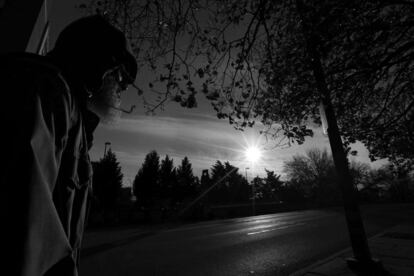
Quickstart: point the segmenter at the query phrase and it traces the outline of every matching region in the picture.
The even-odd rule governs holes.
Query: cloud
[[[117,125],[101,125],[96,132],[96,147],[91,151],[92,159],[98,159],[102,154],[105,141],[111,141],[111,148],[116,153],[122,167],[125,176],[126,184],[134,178],[146,155],[152,150],[156,150],[163,159],[167,154],[173,159],[176,167],[186,155],[190,159],[195,175],[201,175],[202,169],[209,169],[218,160],[223,162],[228,161],[233,165],[240,168],[240,172],[244,173],[244,168],[250,167],[249,175],[265,175],[264,169],[272,170],[279,174],[283,174],[283,163],[297,154],[304,154],[309,148],[325,148],[330,151],[329,142],[327,136],[322,134],[321,128],[314,127],[314,138],[307,138],[303,145],[293,145],[287,148],[272,148],[267,144],[268,149],[264,152],[262,160],[253,166],[244,160],[243,150],[249,144],[258,144],[260,125],[253,129],[248,129],[243,132],[234,130],[227,122],[208,115],[188,113],[184,114],[174,114],[174,116],[135,116],[121,119]],[[368,161],[367,152],[361,144],[354,146],[360,153],[356,160]],[[262,136],[261,142],[265,141]]]
[[[126,176],[128,174],[130,178],[137,173],[138,168],[142,163],[147,153],[154,149],[160,154],[162,159],[167,154],[174,159],[176,167],[186,155],[193,164],[195,174],[200,175],[202,170],[210,168],[217,160],[228,161],[232,164],[241,164],[243,160],[243,148],[245,144],[244,140],[248,140],[255,135],[250,131],[243,132],[234,130],[227,122],[218,119],[212,116],[200,115],[194,116],[177,117],[159,116],[137,116],[130,118],[121,119],[119,123],[115,125],[106,125],[100,126],[96,133],[96,145],[91,154],[93,158],[98,159],[101,152],[103,151],[102,147],[107,139],[111,142],[112,150],[116,153]],[[106,140],[101,138],[106,136]]]
[[[215,120],[208,116],[188,118],[160,117],[156,116],[138,116],[134,118],[122,119],[117,125],[105,126],[106,130],[112,132],[116,132],[125,137],[131,136],[136,137],[138,147],[144,143],[147,147],[150,143],[154,144],[154,148],[162,144],[163,148],[168,148],[169,152],[177,154],[190,152],[202,155],[216,155],[215,158],[221,158],[231,156],[230,152],[236,152],[241,150],[240,144],[242,133],[233,129],[230,125],[223,121]]]
[[[109,130],[116,131],[120,131],[128,133],[134,133],[146,136],[147,135],[162,137],[169,139],[177,139],[194,142],[207,140],[220,141],[228,139],[231,131],[233,131],[229,125],[217,120],[213,121],[210,117],[181,118],[152,116],[138,116],[131,118],[121,119],[119,123],[115,125],[110,125],[106,126]]]

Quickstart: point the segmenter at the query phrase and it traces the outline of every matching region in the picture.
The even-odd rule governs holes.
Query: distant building
[[[132,201],[133,197],[132,191],[132,187],[122,187],[120,191],[120,202],[124,203],[128,203]]]
[[[17,52],[25,51],[44,55],[50,50],[49,39],[50,22],[51,0],[0,0],[0,37],[1,41],[0,46],[0,53]]]
[[[200,183],[203,188],[206,187],[208,187],[210,184],[210,180],[209,171],[206,169],[205,168],[202,172],[201,179],[200,178]]]

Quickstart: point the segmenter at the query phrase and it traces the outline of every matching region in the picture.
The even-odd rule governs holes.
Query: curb
[[[304,268],[298,270],[288,275],[291,276],[303,276],[307,273],[311,272],[313,269],[329,262],[333,260],[339,256],[342,255],[348,251],[352,251],[351,247],[348,247],[335,253],[323,259],[319,260],[312,264]],[[383,235],[399,225],[395,225],[389,228],[368,238],[368,240],[371,240],[379,237]],[[345,260],[344,263],[345,265]]]

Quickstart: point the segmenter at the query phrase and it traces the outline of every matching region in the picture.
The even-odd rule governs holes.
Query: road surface
[[[95,276],[130,275],[192,275],[236,276],[247,275],[287,275],[314,262],[349,246],[348,235],[343,210],[339,209],[299,211],[191,224],[172,228],[134,227],[115,230],[104,230],[86,233],[81,262],[81,275]],[[413,204],[367,206],[362,208],[367,235],[371,236],[380,232],[393,225],[410,220],[414,217]]]

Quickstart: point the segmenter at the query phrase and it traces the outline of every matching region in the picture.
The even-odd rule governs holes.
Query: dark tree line
[[[195,197],[199,187],[199,179],[193,175],[192,165],[186,156],[178,167],[174,167],[173,160],[167,155],[162,161],[156,151],[152,151],[146,155],[145,159],[136,176],[133,183],[133,192],[136,198],[136,206],[145,213],[146,220],[150,218],[152,212],[157,211],[161,211],[163,216],[167,213],[171,213],[171,209],[175,211],[184,203]]]
[[[201,213],[200,208],[207,209],[212,206],[221,205],[248,204],[254,198],[258,200],[275,202],[280,197],[276,195],[281,191],[282,182],[279,177],[272,171],[267,171],[267,177],[262,179],[263,183],[257,185],[255,194],[252,193],[252,186],[243,175],[239,173],[239,169],[228,162],[217,161],[209,170],[204,170],[201,179],[193,175],[192,165],[186,156],[178,167],[175,167],[172,159],[167,155],[162,161],[156,151],[152,151],[147,154],[143,163],[139,169],[133,184],[133,189],[138,209],[143,212],[146,219],[149,219],[153,213],[161,212],[161,216],[173,216],[190,207],[197,210]],[[206,214],[199,214],[202,219]]]
[[[206,181],[207,187],[214,185],[221,180],[221,182],[214,187],[211,191],[208,196],[209,202],[213,204],[227,204],[244,202],[248,201],[251,196],[250,189],[247,180],[238,172],[239,168],[234,167],[228,162],[223,163],[220,161],[216,161],[216,163],[212,166],[211,171],[211,175]]]
[[[342,198],[338,184],[339,180],[337,175],[332,157],[327,151],[314,148],[307,151],[305,155],[296,155],[284,162],[283,170],[285,177],[278,175],[273,171],[265,170],[267,176],[263,177],[256,176],[250,182],[240,173],[238,168],[227,162],[216,161],[209,170],[204,170],[200,180],[193,175],[191,164],[186,156],[178,168],[173,166],[173,160],[167,156],[160,163],[158,154],[154,151],[149,153],[138,173],[134,183],[134,193],[137,198],[137,203],[145,209],[163,209],[172,212],[178,212],[189,205],[195,198],[199,198],[195,206],[207,208],[218,206],[238,206],[242,204],[250,204],[254,198],[257,204],[268,203],[283,205],[285,209],[306,204],[316,207],[323,206],[342,205]],[[414,181],[407,173],[402,177],[395,173],[390,165],[376,170],[370,168],[367,164],[353,161],[349,165],[361,202],[397,202],[414,200]],[[145,180],[146,169],[152,176]],[[152,205],[147,205],[150,198]],[[148,185],[153,185],[153,189],[149,188]]]
[[[168,155],[161,161],[157,151],[152,151],[147,154],[143,163],[140,167],[133,183],[133,193],[137,200],[133,203],[128,188],[122,187],[122,177],[121,168],[115,154],[111,150],[98,162],[94,162],[94,176],[93,181],[94,198],[91,215],[93,222],[113,223],[121,219],[123,212],[127,221],[133,221],[139,212],[142,219],[150,220],[156,217],[163,219],[168,219],[181,214],[181,210],[188,209],[193,219],[205,219],[214,217],[214,208],[224,208],[226,213],[231,216],[235,214],[248,215],[252,213],[238,211],[243,208],[247,208],[254,198],[257,205],[257,212],[274,212],[299,208],[340,205],[342,200],[338,185],[338,180],[331,155],[326,150],[310,149],[303,155],[296,155],[283,163],[284,178],[273,171],[266,170],[266,175],[262,177],[257,176],[248,181],[238,168],[227,162],[216,161],[210,169],[204,169],[200,179],[194,175],[192,165],[186,156],[177,167]],[[414,175],[398,173],[389,164],[378,169],[371,169],[367,164],[358,162],[351,162],[350,167],[358,193],[361,202],[412,202],[414,198]],[[261,204],[272,205],[270,209],[261,209]],[[121,195],[125,189],[126,195]]]
[[[301,201],[306,201],[315,203],[319,205],[336,205],[341,203],[342,197],[339,190],[338,179],[332,157],[326,150],[315,149],[307,150],[306,155],[296,155],[284,163],[284,172],[286,175],[285,187],[289,187],[294,190]],[[414,178],[407,173],[403,175],[396,172],[391,164],[385,165],[378,169],[372,169],[365,163],[353,161],[349,165],[354,181],[359,198],[361,202],[405,202],[414,200]]]

